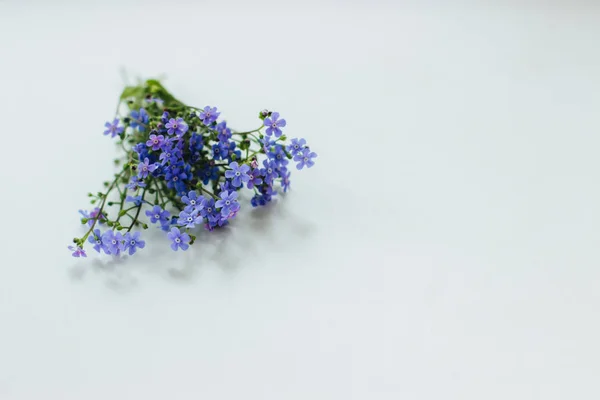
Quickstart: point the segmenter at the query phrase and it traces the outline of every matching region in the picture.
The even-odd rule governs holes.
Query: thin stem
[[[106,193],[102,196],[103,198],[97,215],[93,223],[88,231],[82,239],[82,246],[85,241],[93,230],[96,224],[102,215],[102,212],[104,209],[108,195],[126,170],[124,167],[120,173],[116,174],[116,177],[108,188]]]
[[[130,232],[133,227],[134,226],[141,211],[143,205],[143,201],[146,193],[147,187],[143,189],[142,196],[142,201],[139,206],[136,207],[138,208],[134,218],[133,219],[130,226],[128,227],[127,232]]]

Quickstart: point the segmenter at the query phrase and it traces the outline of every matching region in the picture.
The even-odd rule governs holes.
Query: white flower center
[[[117,241],[113,239],[112,242],[113,245],[117,243]]]
[[[180,243],[181,241],[181,239],[180,238],[176,238],[175,241],[176,243]]]
[[[190,200],[190,204],[193,205],[197,204],[196,203],[196,201],[194,200]]]
[[[134,246],[136,244],[135,240],[131,240],[130,243],[130,245]]]
[[[240,176],[240,172],[238,171],[234,174],[239,177]]]
[[[228,206],[229,206],[231,202],[228,200],[224,203]]]

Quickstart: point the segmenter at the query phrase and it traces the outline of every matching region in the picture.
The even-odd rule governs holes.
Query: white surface
[[[28,6],[0,2],[0,107],[2,117],[0,271],[0,399],[565,399],[598,399],[600,275],[598,250],[600,205],[598,158],[600,89],[600,13],[587,5],[540,8],[404,7],[389,5],[326,5],[289,9],[255,5],[251,7],[203,5]],[[101,134],[121,88],[120,65],[142,78],[167,73],[166,86],[185,101],[199,106],[216,105],[236,129],[255,128],[257,111],[265,107],[277,110],[288,120],[287,135],[305,137],[320,157],[314,169],[293,174],[292,193],[263,214],[246,208],[227,233],[202,238],[192,252],[172,254],[160,235],[148,238],[148,250],[118,265],[71,259],[65,247],[78,232],[78,209],[87,207],[86,192],[97,189],[109,174],[114,145]]]

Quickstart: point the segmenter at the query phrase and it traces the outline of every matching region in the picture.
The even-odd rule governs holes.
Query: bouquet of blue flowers
[[[115,117],[111,122],[106,122],[104,134],[116,140],[124,155],[113,162],[119,169],[111,181],[104,182],[105,192],[88,193],[94,210],[81,212],[81,223],[87,226],[86,232],[82,237],[73,239],[74,246],[68,246],[74,257],[86,257],[84,246],[87,242],[98,252],[113,255],[132,254],[146,246],[139,229],[148,229],[148,223],[155,224],[166,233],[173,250],[186,250],[195,242],[194,230],[199,226],[211,231],[229,223],[239,212],[238,191],[244,188],[254,192],[250,202],[253,207],[264,206],[276,195],[278,187],[285,193],[290,187],[289,160],[295,161],[297,170],[312,167],[317,156],[307,145],[305,139],[292,139],[289,143],[283,132],[286,122],[278,113],[264,110],[259,113],[260,127],[250,131],[239,132],[230,128],[225,121],[219,121],[220,112],[214,107],[197,108],[185,104],[173,97],[158,80],[148,80],[141,85],[126,87],[120,96]]]

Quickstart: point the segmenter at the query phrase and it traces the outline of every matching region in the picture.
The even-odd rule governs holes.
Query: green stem
[[[93,230],[96,224],[102,215],[102,211],[103,211],[109,194],[115,186],[123,174],[127,170],[125,167],[120,173],[116,174],[115,178],[111,184],[108,188],[106,193],[101,197],[103,197],[102,202],[100,206],[98,214],[94,220],[94,221],[87,233],[83,236],[81,245],[82,247],[88,237]]]
[[[135,224],[140,213],[144,203],[143,203],[147,188],[146,186],[143,191],[140,205],[136,207],[138,208],[136,214],[127,230],[129,233]]]

